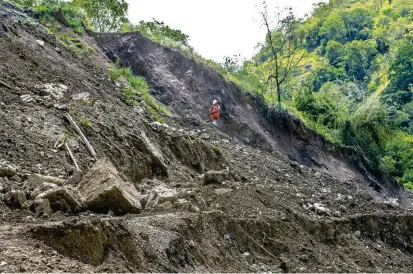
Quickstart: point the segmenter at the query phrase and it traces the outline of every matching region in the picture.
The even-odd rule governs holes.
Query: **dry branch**
[[[80,129],[75,122],[72,117],[69,114],[65,115],[65,116],[72,125],[76,130],[79,135],[80,135],[88,150],[95,159],[97,159],[96,157],[96,153],[91,145]]]

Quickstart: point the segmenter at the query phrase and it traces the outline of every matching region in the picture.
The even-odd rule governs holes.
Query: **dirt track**
[[[107,157],[144,196],[160,183],[175,191],[177,201],[161,203],[154,207],[144,207],[141,213],[114,217],[112,213],[99,214],[85,210],[75,214],[59,210],[47,218],[39,217],[30,210],[0,203],[0,271],[9,272],[37,271],[48,272],[66,271],[75,272],[95,271],[106,272],[155,271],[178,272],[200,271],[219,272],[268,272],[409,272],[412,268],[413,239],[411,233],[413,218],[409,196],[392,185],[377,192],[374,185],[337,157],[328,166],[329,170],[304,166],[292,160],[282,152],[260,150],[247,145],[231,133],[236,124],[228,117],[220,121],[220,127],[231,130],[228,135],[209,124],[198,122],[183,126],[181,118],[185,115],[176,111],[178,117],[166,121],[169,127],[161,127],[144,108],[133,108],[124,103],[118,86],[106,76],[104,70],[93,66],[107,61],[89,36],[84,38],[97,53],[89,59],[80,59],[37,26],[18,24],[28,18],[9,9],[0,0],[0,80],[8,86],[0,85],[0,163],[16,167],[17,176],[0,178],[2,200],[11,189],[22,190],[31,173],[40,173],[71,181],[75,179],[74,165],[66,151],[53,147],[60,136],[65,135],[84,173],[95,163],[73,128],[63,117],[67,114],[90,120],[91,126],[79,124],[101,159]],[[204,185],[202,173],[223,170],[227,167],[230,171],[223,183]],[[153,94],[161,100],[174,91],[163,92],[162,87],[169,79],[152,79]],[[247,104],[234,88],[235,103],[228,101],[227,115],[236,115],[235,109]],[[156,161],[142,138],[142,131],[162,156],[163,162]],[[49,93],[45,84],[64,85],[62,95]],[[157,68],[158,57],[150,53],[145,57],[153,68]],[[188,92],[190,96],[209,103],[211,98]],[[198,64],[199,75],[210,75],[211,71]],[[254,125],[258,126],[259,112],[252,112]],[[87,91],[90,101],[76,100]],[[193,85],[206,85],[210,79],[206,77]],[[248,138],[252,138],[251,124],[246,123]],[[313,140],[301,140],[308,145],[318,143]],[[36,40],[45,41],[44,48]],[[194,62],[183,59],[180,64]],[[312,139],[312,132],[304,137]]]

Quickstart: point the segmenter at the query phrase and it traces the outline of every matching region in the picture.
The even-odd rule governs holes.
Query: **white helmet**
[[[213,100],[213,104],[216,104],[217,102],[217,100]]]

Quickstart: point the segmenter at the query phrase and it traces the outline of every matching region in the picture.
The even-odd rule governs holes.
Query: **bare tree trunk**
[[[277,89],[278,105],[280,111],[281,109],[281,87],[279,83],[278,82],[277,80]]]

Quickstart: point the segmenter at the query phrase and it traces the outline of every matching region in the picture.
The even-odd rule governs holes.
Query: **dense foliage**
[[[56,19],[56,12],[61,11],[65,20],[72,29],[79,33],[83,32],[83,27],[86,26],[96,31],[102,32],[109,31],[116,31],[120,29],[123,23],[127,22],[128,3],[124,0],[9,0],[19,5],[31,7],[38,11],[43,21],[48,25]]]
[[[284,107],[293,112],[313,128],[334,143],[351,146],[362,151],[370,160],[373,167],[393,175],[410,188],[413,186],[413,135],[413,86],[413,1],[395,0],[391,1],[377,0],[332,0],[327,3],[315,4],[313,14],[302,21],[298,32],[299,40],[296,44],[308,54],[301,62],[300,68],[295,71],[281,90],[283,99]],[[250,85],[250,83],[266,83],[268,76],[274,69],[274,60],[270,51],[270,44],[267,38],[252,62],[244,63],[243,70],[239,70],[236,75],[244,70],[242,85]],[[274,87],[270,85],[255,85],[249,92],[258,91],[266,97],[269,104],[274,104],[273,92]],[[283,34],[275,26],[272,30],[272,37],[278,37]],[[287,61],[288,56],[284,55],[280,57]]]

